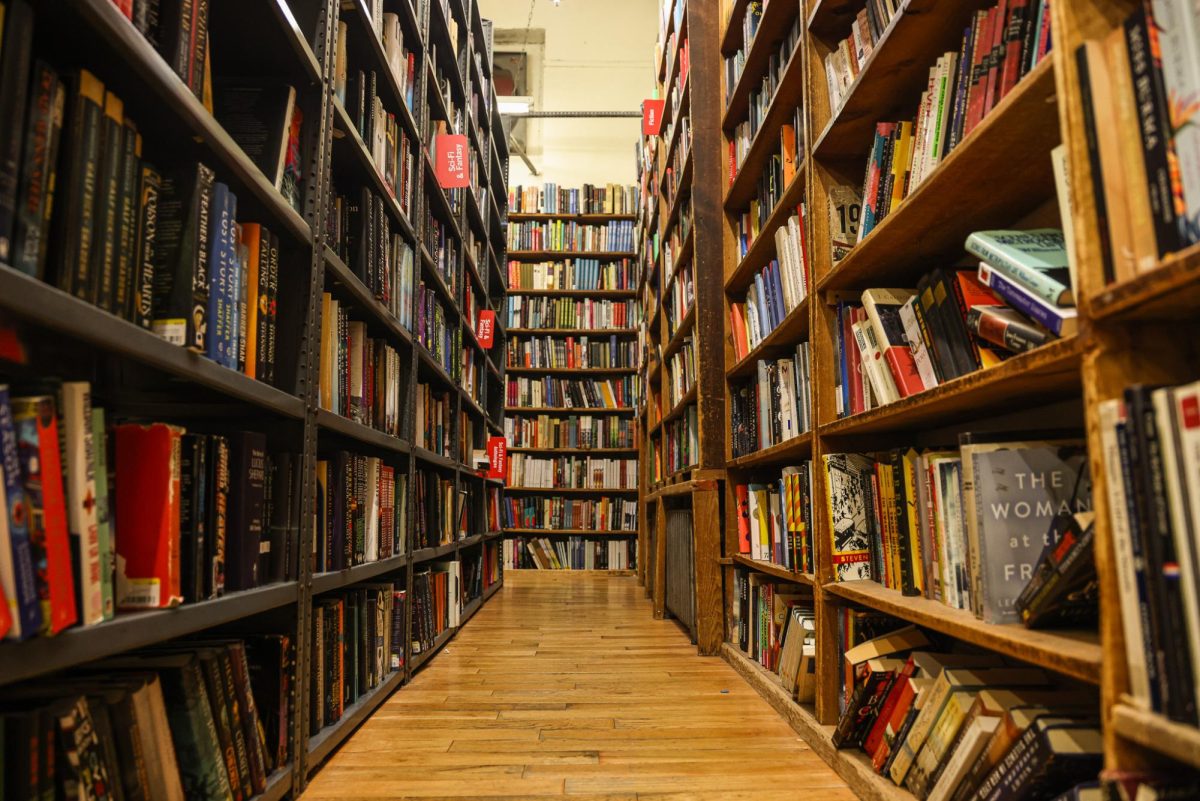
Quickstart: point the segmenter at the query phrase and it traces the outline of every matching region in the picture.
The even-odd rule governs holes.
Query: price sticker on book
[[[495,323],[495,310],[485,309],[480,311],[478,323],[476,332],[476,336],[483,348],[487,349],[491,349],[494,343]]]
[[[646,99],[643,103],[643,122],[642,131],[643,135],[654,136],[659,135],[661,130],[663,113],[665,105],[665,100],[657,99]]]
[[[492,478],[505,479],[507,471],[507,447],[506,438],[499,436],[489,437],[488,444],[489,467],[487,477]]]
[[[437,136],[435,146],[437,156],[436,175],[439,185],[445,189],[465,188],[470,185],[469,165],[467,136],[460,134],[445,134]]]

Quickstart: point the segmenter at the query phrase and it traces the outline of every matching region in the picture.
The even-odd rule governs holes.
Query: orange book
[[[783,177],[785,186],[790,184],[796,174],[796,134],[794,126],[786,124],[781,127],[781,145],[783,157]]]
[[[743,308],[744,304],[734,303],[730,304],[731,324],[735,353],[738,360],[745,358],[749,351],[748,338]]]

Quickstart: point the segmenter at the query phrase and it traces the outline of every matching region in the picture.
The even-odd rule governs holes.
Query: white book
[[[1152,396],[1158,421],[1176,554],[1179,563],[1193,682],[1200,688],[1200,553],[1197,548],[1200,535],[1200,381],[1190,385],[1155,391]]]
[[[1102,401],[1098,406],[1103,462],[1115,561],[1117,567],[1118,589],[1131,697],[1140,706],[1149,710],[1151,696],[1148,667],[1146,661],[1147,633],[1144,628],[1140,610],[1144,600],[1138,586],[1137,573],[1142,564],[1134,558],[1117,427],[1125,425],[1126,415],[1123,402],[1118,398]]]
[[[758,409],[758,444],[760,450],[769,447],[771,443],[771,424],[772,416],[770,384],[767,365],[766,361],[760,360],[757,364],[757,377],[758,389],[757,393]]]
[[[367,507],[365,515],[364,558],[366,562],[373,562],[379,560],[379,519],[380,507],[379,474],[380,459],[376,457],[368,457],[366,464]]]
[[[957,746],[943,768],[941,774],[925,801],[947,801],[981,755],[990,739],[1000,725],[1002,718],[995,716],[976,716],[960,738]]]
[[[61,436],[64,456],[63,465],[68,524],[77,564],[76,586],[78,591],[82,625],[96,624],[104,619],[101,561],[96,504],[96,486],[94,473],[91,392],[89,383],[78,381],[62,383],[60,409],[62,427]]]
[[[899,399],[899,394],[895,387],[890,371],[884,362],[881,350],[870,322],[854,322],[853,329],[864,367],[873,390],[881,405],[885,405]]]
[[[782,358],[777,363],[778,382],[780,387],[780,407],[779,414],[781,426],[781,441],[785,441],[801,434],[797,412],[796,387],[794,374],[795,366],[790,358]]]
[[[918,298],[914,295],[900,307],[899,313],[905,337],[908,342],[923,385],[926,389],[936,387],[938,383],[931,356],[921,335],[914,307]]]
[[[784,225],[776,229],[774,237],[776,246],[776,253],[780,271],[780,282],[782,289],[785,314],[796,306],[799,301],[793,282],[787,230]]]
[[[954,75],[958,54],[954,52],[947,52],[942,59],[940,72],[937,99],[937,110],[931,157],[931,169],[936,167],[942,159],[946,141],[949,121],[952,115],[953,103],[952,93],[953,87],[952,75]]]

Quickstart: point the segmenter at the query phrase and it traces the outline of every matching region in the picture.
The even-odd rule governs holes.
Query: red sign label
[[[436,176],[440,186],[445,189],[464,188],[470,186],[468,148],[467,137],[461,134],[436,136],[435,147],[437,157]]]
[[[476,334],[477,338],[482,346],[486,349],[491,349],[494,343],[495,323],[495,310],[485,309],[480,311]]]
[[[507,472],[507,445],[505,437],[490,437],[487,446],[489,461],[488,477],[504,480]]]
[[[662,125],[662,120],[665,103],[665,100],[648,99],[643,102],[643,122],[642,131],[643,135],[655,136],[659,135]]]

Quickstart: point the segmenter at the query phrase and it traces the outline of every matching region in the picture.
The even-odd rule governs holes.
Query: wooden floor
[[[349,801],[353,799],[590,799],[594,801],[784,801],[843,801],[855,797],[834,773],[723,660],[700,657],[675,623],[655,620],[635,578],[598,575],[525,572],[507,574],[505,587],[409,685],[393,695],[316,774],[302,801]]]

